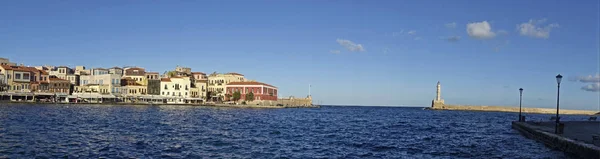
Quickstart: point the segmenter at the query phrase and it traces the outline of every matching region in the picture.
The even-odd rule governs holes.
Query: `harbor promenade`
[[[565,125],[559,129],[559,134],[555,134],[555,122],[553,121],[539,122],[541,121],[517,122],[512,122],[512,128],[518,131],[524,136],[545,144],[546,146],[560,150],[572,155],[582,158],[596,159],[600,158],[600,121],[566,121],[560,122]]]

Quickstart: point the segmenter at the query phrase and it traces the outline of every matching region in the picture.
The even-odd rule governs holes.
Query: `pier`
[[[526,137],[543,143],[547,146],[552,148],[557,149],[581,158],[585,158],[596,159],[600,158],[600,121],[563,121],[560,123],[565,125],[559,127],[559,134],[554,134],[555,123],[554,121],[542,122],[537,122],[533,121],[527,122],[522,122],[512,121],[512,128],[518,131]]]

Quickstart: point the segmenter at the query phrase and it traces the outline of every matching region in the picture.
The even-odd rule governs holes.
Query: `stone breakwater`
[[[503,106],[481,106],[459,105],[436,105],[432,107],[431,108],[431,109],[438,110],[455,110],[478,111],[485,111],[506,112],[519,112],[519,107]],[[522,110],[523,113],[527,113],[548,114],[556,114],[556,109],[546,108],[529,108],[523,107]],[[560,109],[559,113],[561,114],[582,115],[593,115],[599,113],[598,111],[576,110],[572,110]]]

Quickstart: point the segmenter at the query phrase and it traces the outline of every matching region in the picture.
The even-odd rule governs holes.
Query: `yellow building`
[[[244,76],[244,75],[237,73],[230,73],[220,74],[214,73],[210,75],[209,74],[207,81],[207,85],[208,89],[207,92],[210,92],[210,98],[213,100],[221,100],[224,98],[226,85],[231,82],[242,82],[247,80]]]
[[[4,74],[6,78],[3,80],[6,82],[7,86],[7,91],[12,92],[30,92],[31,88],[31,82],[36,80],[31,80],[38,77],[34,77],[34,71],[37,71],[37,69],[30,67],[18,66],[0,65],[0,73]]]
[[[123,78],[127,78],[128,77],[134,79],[136,82],[137,83],[143,86],[147,86],[148,84],[148,79],[146,76],[146,74],[145,69],[137,67],[132,67],[134,68],[125,68]]]

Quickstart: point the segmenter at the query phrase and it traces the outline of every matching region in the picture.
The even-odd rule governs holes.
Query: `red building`
[[[240,100],[246,100],[245,98],[248,93],[252,92],[254,95],[254,100],[273,100],[273,101],[277,100],[277,87],[267,84],[259,82],[231,82],[227,84],[226,89],[226,94],[233,95],[234,92],[240,92],[241,95]]]

